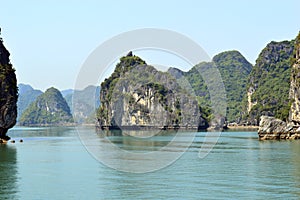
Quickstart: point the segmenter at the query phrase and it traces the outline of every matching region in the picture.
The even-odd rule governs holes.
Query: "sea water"
[[[124,172],[108,167],[93,155],[80,139],[76,126],[72,128],[55,127],[47,128],[33,128],[15,127],[9,131],[8,135],[17,142],[0,145],[0,199],[238,199],[300,199],[300,141],[259,141],[256,132],[222,132],[217,143],[209,153],[203,159],[198,156],[207,135],[205,132],[194,133],[195,138],[179,159],[167,166],[149,173],[134,173]],[[113,144],[126,151],[141,152],[145,153],[159,150],[174,138],[174,133],[159,134],[148,138],[138,139],[131,135],[110,133],[112,134],[101,135],[94,145],[105,145],[102,139],[107,138]],[[176,145],[166,151],[179,152],[183,151],[182,145]],[[81,128],[87,134],[98,135],[92,127]],[[114,158],[114,162],[122,163],[118,158]],[[123,161],[130,158],[122,157]],[[99,153],[110,154],[104,151]],[[21,144],[19,139],[24,139]]]

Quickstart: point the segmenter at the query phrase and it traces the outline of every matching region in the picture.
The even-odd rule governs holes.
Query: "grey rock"
[[[190,95],[180,87],[174,78],[168,73],[160,72],[153,67],[147,64],[139,58],[135,56],[127,56],[122,58],[111,77],[104,81],[101,85],[101,89],[100,96],[101,106],[98,113],[99,126],[103,129],[155,129],[199,129],[207,126],[207,122],[202,117],[196,98]]]
[[[260,119],[258,134],[260,140],[270,140],[289,139],[296,139],[298,138],[297,129],[299,128],[292,123],[288,123],[276,118],[267,116],[261,116]]]

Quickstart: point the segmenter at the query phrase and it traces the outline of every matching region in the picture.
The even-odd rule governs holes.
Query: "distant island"
[[[29,107],[23,112],[19,122],[20,126],[37,126],[62,125],[74,123],[73,118],[71,114],[70,109],[67,103],[60,92],[60,91],[53,87],[47,89],[46,92],[37,97],[35,101],[31,103]]]
[[[99,103],[100,87],[94,86],[89,86],[82,90],[74,90],[70,89],[61,91],[55,88],[50,88],[43,93],[42,91],[34,89],[29,85],[25,84],[18,84],[19,92],[18,109],[18,113],[17,124],[23,126],[66,126],[82,124],[95,124],[95,114],[96,116],[95,108],[99,107],[100,101]],[[73,106],[74,102],[76,104]],[[73,117],[75,118],[73,121]]]

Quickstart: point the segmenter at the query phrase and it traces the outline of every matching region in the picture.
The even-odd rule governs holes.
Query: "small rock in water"
[[[24,140],[20,139],[20,143],[24,142],[22,141]]]
[[[11,143],[15,143],[15,140],[12,140]]]

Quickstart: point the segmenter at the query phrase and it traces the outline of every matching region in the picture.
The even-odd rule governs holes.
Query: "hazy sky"
[[[174,1],[164,0],[139,1],[123,0],[118,1],[110,0],[104,1],[80,0],[30,0],[22,1],[10,0],[8,1],[1,1],[0,24],[5,45],[11,53],[11,60],[17,71],[18,83],[30,83],[33,87],[44,90],[52,85],[60,89],[73,88],[75,80],[82,64],[92,51],[103,42],[112,37],[123,32],[141,28],[157,28],[173,30],[187,36],[198,43],[211,57],[222,51],[237,49],[253,64],[259,53],[266,44],[273,40],[277,41],[294,39],[300,29],[300,19],[299,14],[300,0],[209,0],[205,1],[197,0]],[[177,65],[171,61],[161,61],[165,64]],[[151,56],[144,59],[151,63]]]

